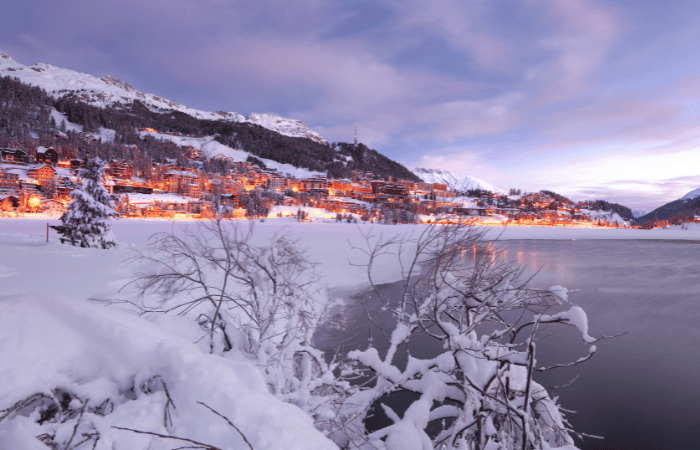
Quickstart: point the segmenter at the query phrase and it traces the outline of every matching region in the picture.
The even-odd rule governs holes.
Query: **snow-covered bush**
[[[366,246],[356,248],[365,252],[370,283],[375,268],[395,255],[403,271],[403,294],[399,300],[384,298],[372,283],[385,311],[391,311],[396,323],[390,335],[386,335],[388,348],[381,355],[375,346],[350,352],[349,357],[358,363],[357,369],[373,372],[375,379],[348,397],[343,413],[345,417],[355,417],[354,422],[346,419],[347,448],[372,448],[394,450],[460,449],[487,450],[574,448],[571,430],[558,404],[534,378],[536,372],[549,369],[536,366],[537,341],[546,327],[556,323],[573,326],[589,348],[588,356],[555,366],[573,365],[588,359],[595,351],[594,339],[588,335],[587,317],[581,308],[567,306],[567,289],[558,286],[545,290],[530,289],[520,280],[518,268],[499,258],[496,248],[482,239],[482,234],[475,227],[457,226],[428,226],[418,237],[386,238],[366,235]],[[367,434],[362,427],[374,404],[384,402],[387,395],[399,391],[415,392],[416,398],[402,416],[386,404],[380,404],[393,424]],[[431,359],[417,359],[410,354],[411,343],[419,334],[428,335],[441,343],[444,350]],[[398,352],[408,352],[406,365],[398,363]]]
[[[199,332],[196,322],[177,316],[154,315],[138,317],[120,310],[56,295],[36,294],[0,295],[0,358],[0,450],[172,450],[176,448],[276,450],[280,448],[334,450],[334,444],[317,432],[307,414],[271,395],[264,379],[255,363],[238,354],[224,359],[204,352],[191,341]]]
[[[261,368],[271,392],[279,398],[300,407],[314,418],[320,428],[328,428],[324,423],[335,420],[334,406],[345,391],[345,385],[334,378],[331,366],[324,359],[323,354],[311,345],[312,335],[321,317],[322,305],[318,294],[314,266],[288,235],[274,235],[266,245],[252,244],[253,225],[243,225],[235,221],[212,220],[201,224],[180,236],[169,233],[154,235],[150,252],[137,257],[150,269],[136,275],[133,281],[142,295],[155,294],[157,304],[149,304],[144,296],[144,309],[189,314],[197,318],[209,341],[208,348],[211,353],[244,352]]]
[[[104,173],[103,164],[100,159],[88,160],[84,168],[80,171],[78,176],[82,179],[82,185],[71,192],[72,199],[64,213],[60,218],[63,225],[57,228],[58,232],[74,244],[78,244],[82,247],[110,248],[116,245],[115,237],[110,229],[110,219],[119,215],[115,210],[116,206],[111,196],[102,184]]]

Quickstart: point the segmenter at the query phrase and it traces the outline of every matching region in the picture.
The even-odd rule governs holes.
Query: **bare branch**
[[[255,450],[251,444],[246,437],[241,431],[241,430],[237,427],[225,416],[221,414],[217,411],[202,402],[197,402],[211,411],[218,416],[222,418],[233,428],[237,431],[249,447],[251,450]]]

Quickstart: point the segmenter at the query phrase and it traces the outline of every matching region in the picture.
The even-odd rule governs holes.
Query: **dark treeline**
[[[596,200],[593,202],[588,202],[589,208],[596,210],[609,210],[615,212],[625,219],[634,220],[634,215],[630,208],[620,204],[616,203],[608,202],[604,200]]]
[[[555,202],[564,203],[574,203],[568,198],[562,195],[561,195],[549,190],[541,190],[540,193],[548,196],[554,199]]]
[[[170,110],[155,113],[138,100],[128,105],[117,104],[104,109],[82,102],[79,93],[69,93],[57,99],[52,98],[42,89],[21,83],[18,79],[7,76],[0,78],[0,147],[18,147],[33,152],[37,146],[52,146],[60,152],[62,157],[83,157],[86,153],[106,159],[125,158],[134,164],[137,173],[154,161],[167,157],[186,161],[186,151],[171,143],[149,138],[142,139],[136,131],[140,128],[150,128],[166,133],[177,133],[193,136],[215,136],[217,141],[232,148],[244,150],[256,156],[316,171],[327,172],[330,178],[350,177],[353,170],[371,172],[384,178],[419,180],[415,175],[403,166],[387,158],[362,144],[355,145],[342,143],[329,145],[305,138],[285,136],[254,124],[197,119],[184,113]],[[64,114],[68,122],[83,126],[85,132],[98,132],[100,127],[116,131],[113,143],[84,142],[68,130],[65,123],[56,123],[51,114],[52,108]],[[66,133],[62,139],[56,138],[57,130]]]

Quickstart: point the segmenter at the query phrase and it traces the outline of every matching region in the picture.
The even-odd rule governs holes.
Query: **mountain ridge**
[[[690,191],[680,198],[665,204],[642,216],[636,220],[640,223],[657,220],[669,220],[673,222],[679,222],[692,221],[694,215],[700,215],[700,188]]]
[[[182,112],[198,119],[220,121],[235,123],[249,123],[258,125],[286,136],[307,138],[323,144],[329,144],[321,135],[305,126],[301,121],[264,113],[250,113],[247,117],[235,112],[223,111],[212,112],[195,109],[153,94],[144,93],[134,88],[128,83],[109,75],[98,77],[44,63],[37,63],[29,67],[17,62],[4,52],[0,52],[0,75],[10,75],[29,85],[41,87],[54,98],[73,96],[88,104],[100,107],[113,106],[118,104],[127,105],[137,100],[154,112],[163,113],[169,111]]]
[[[446,170],[417,167],[411,171],[425,182],[430,183],[439,183],[446,184],[449,189],[461,192],[466,192],[472,190],[476,190],[489,191],[501,195],[507,195],[506,191],[491,184],[485,181],[469,176],[456,175]]]

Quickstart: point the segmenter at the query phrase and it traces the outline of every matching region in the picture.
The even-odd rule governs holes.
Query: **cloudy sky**
[[[25,65],[43,62],[99,76],[110,74],[133,86],[198,109],[272,113],[299,119],[330,141],[351,141],[357,125],[359,140],[408,166],[441,168],[480,178],[506,189],[513,187],[529,191],[551,189],[576,199],[603,198],[647,211],[700,186],[700,2],[644,0],[395,0],[373,1],[181,0],[159,1],[27,0],[3,6],[0,49]]]

